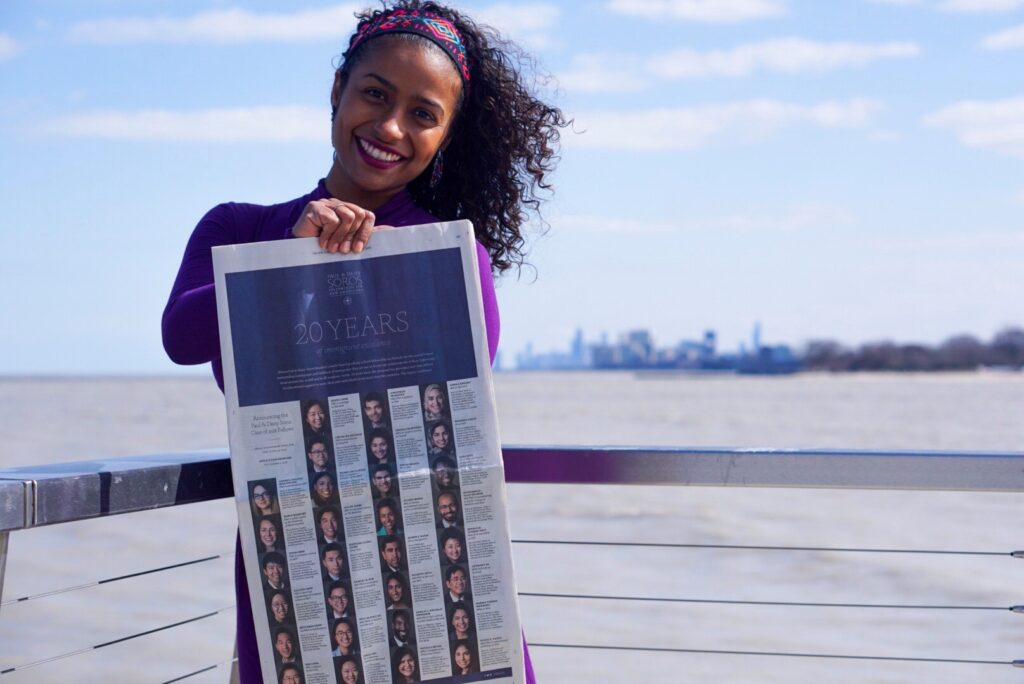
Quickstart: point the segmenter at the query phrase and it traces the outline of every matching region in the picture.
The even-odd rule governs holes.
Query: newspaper
[[[320,249],[314,237],[214,248],[215,279],[232,465],[242,544],[264,680],[284,684],[433,682],[526,682],[506,508],[504,479],[473,232],[468,221],[378,231],[362,255],[331,254]]]

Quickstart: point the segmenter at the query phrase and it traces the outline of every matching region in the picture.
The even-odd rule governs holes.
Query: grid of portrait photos
[[[248,481],[249,498],[257,544],[262,586],[270,629],[270,636],[280,681],[301,681],[301,659],[290,586],[282,523],[276,481],[272,479]]]

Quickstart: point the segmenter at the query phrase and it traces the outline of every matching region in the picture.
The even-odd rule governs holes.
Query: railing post
[[[2,602],[3,594],[4,578],[10,532],[4,531],[0,533],[0,602]]]
[[[234,644],[233,657],[230,676],[229,680],[229,684],[240,684],[239,674],[237,640],[237,635]]]

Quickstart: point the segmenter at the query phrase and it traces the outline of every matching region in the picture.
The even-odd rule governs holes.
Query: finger
[[[363,219],[352,239],[352,248],[355,253],[361,253],[368,242],[374,228],[375,216],[373,212],[365,211]]]
[[[322,203],[317,202],[310,212],[319,229],[317,233],[321,249],[327,249],[331,237],[336,233],[339,228],[339,221],[335,212],[328,206]]]
[[[330,220],[330,218],[325,212],[325,207],[320,206],[318,202],[309,202],[291,230],[294,237],[314,237],[320,235],[324,226],[325,220]]]
[[[332,252],[348,253],[350,247],[350,243],[353,223],[356,222],[356,210],[359,207],[353,207],[344,204],[340,204],[331,207],[337,221],[337,228],[330,237],[328,244],[328,249]]]

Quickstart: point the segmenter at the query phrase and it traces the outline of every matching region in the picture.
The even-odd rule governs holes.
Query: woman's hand
[[[307,204],[298,220],[291,230],[294,237],[319,237],[320,248],[333,253],[340,252],[344,254],[351,252],[360,253],[368,242],[374,226],[375,216],[372,212],[356,205],[331,198],[313,201]]]

